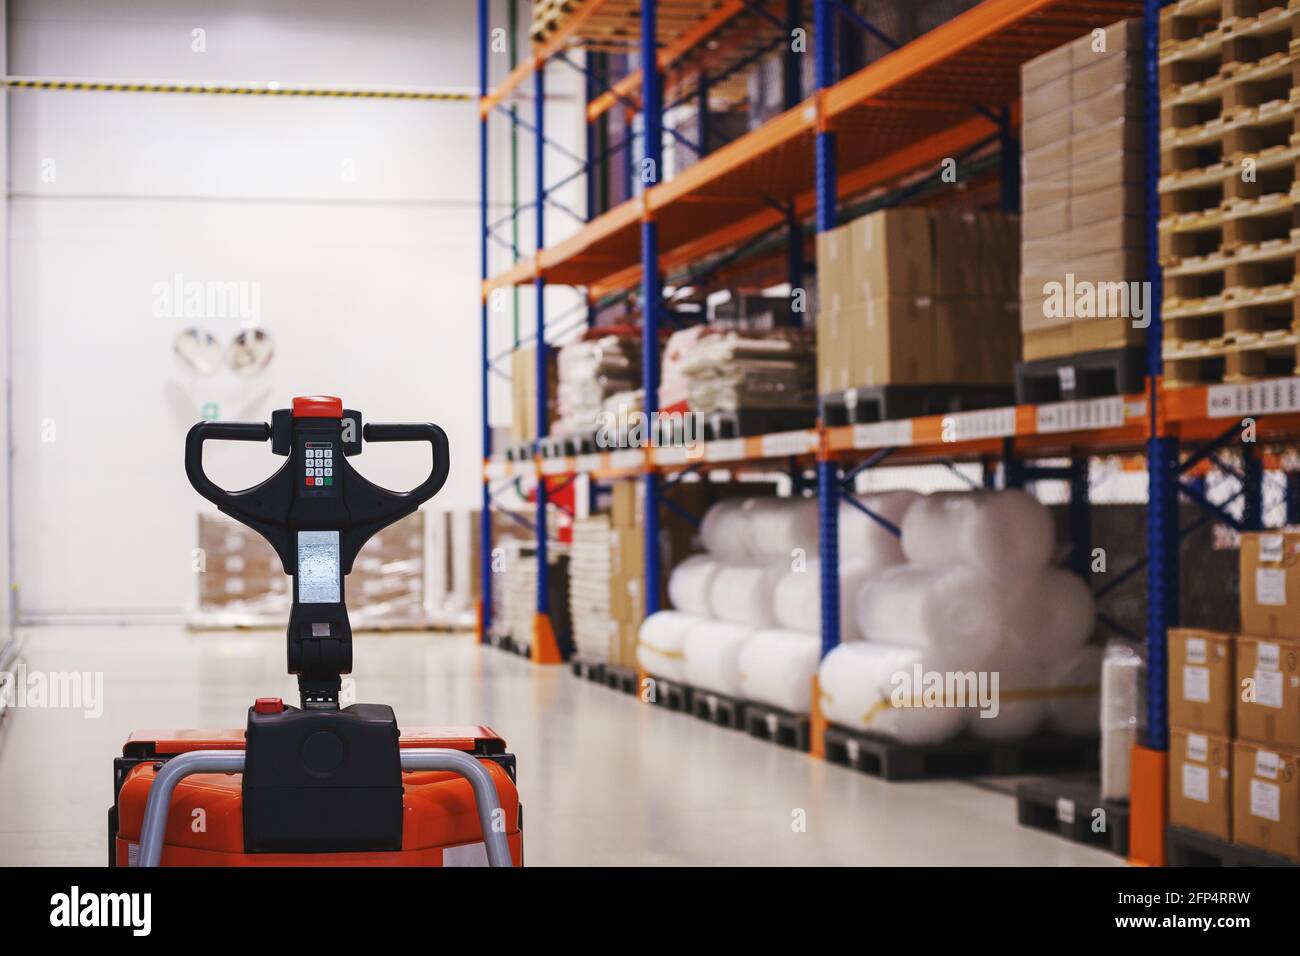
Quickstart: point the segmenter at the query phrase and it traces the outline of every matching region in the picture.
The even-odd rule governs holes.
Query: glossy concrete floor
[[[391,703],[405,726],[484,722],[505,736],[518,759],[520,789],[525,806],[525,853],[529,865],[1121,865],[1117,857],[1017,826],[1011,797],[959,782],[890,784],[582,682],[564,668],[542,669],[456,634],[358,635],[355,657],[358,699]],[[101,864],[105,859],[105,813],[111,799],[111,759],[134,728],[239,726],[253,697],[277,694],[296,701],[293,680],[284,675],[284,636],[270,632],[192,634],[173,626],[36,628],[26,632],[25,659],[30,670],[103,672],[103,715],[92,719],[74,710],[12,710],[0,724],[0,865]]]

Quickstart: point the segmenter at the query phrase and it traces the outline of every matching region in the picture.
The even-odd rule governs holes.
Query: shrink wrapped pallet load
[[[977,667],[1005,640],[1013,614],[1008,602],[1010,589],[1002,587],[1002,582],[973,568],[951,564],[945,567],[902,565],[886,569],[869,577],[856,596],[856,610],[859,631],[867,641],[906,646],[937,652],[965,667]]]
[[[802,570],[790,570],[779,581],[773,594],[774,615],[781,628],[820,635],[821,624],[820,559],[810,558]],[[857,640],[861,638],[854,609],[854,598],[875,570],[868,562],[860,559],[846,558],[842,554],[840,566],[840,641]]]
[[[902,523],[902,549],[909,562],[926,567],[947,566],[956,563],[982,569],[990,576],[1023,579],[1046,568],[1052,556],[1053,532],[1050,514],[1042,504],[1023,491],[1009,490],[996,492],[975,491],[932,494],[924,497],[908,508]]]
[[[660,611],[646,618],[640,626],[637,646],[636,659],[639,666],[651,675],[680,682],[685,680],[684,671],[685,660],[684,647],[687,633],[696,626],[705,623],[706,619],[676,611]]]
[[[1102,659],[1100,711],[1101,743],[1101,798],[1108,800],[1128,800],[1130,793],[1130,768],[1131,750],[1136,742],[1139,728],[1140,696],[1144,667],[1143,659],[1131,645],[1117,641],[1107,645]]]
[[[846,500],[841,502],[839,513],[839,547],[841,556],[865,561],[874,569],[902,563],[905,559],[900,538]],[[924,497],[917,492],[903,490],[858,496],[863,505],[895,526],[901,528],[904,517],[912,505]]]
[[[734,697],[741,694],[739,658],[744,646],[756,633],[755,628],[738,624],[709,620],[697,620],[686,632],[683,647],[685,658],[683,673],[685,682],[694,687]]]
[[[1048,703],[1048,722],[1051,729],[1066,736],[1093,736],[1098,734],[1100,725],[1099,714],[1100,690],[1103,650],[1098,645],[1086,645],[1048,667],[1048,686],[1051,692]]]
[[[919,665],[921,672],[945,672],[949,668],[939,655],[916,648],[866,642],[855,642],[838,646],[823,659],[818,671],[822,713],[832,722],[853,729],[881,735],[908,744],[935,744],[948,740],[959,733],[966,721],[967,710],[952,707],[894,706],[895,691],[913,678]]]
[[[816,675],[821,654],[820,637],[816,634],[790,630],[767,630],[758,632],[742,646],[738,662],[741,694],[745,699],[771,705],[799,715],[810,711],[812,678]]]
[[[675,610],[707,617],[710,612],[710,595],[713,582],[722,565],[716,558],[706,554],[696,554],[689,557],[675,567],[670,574],[667,586],[670,603]]]
[[[986,675],[986,688],[992,689],[992,674],[997,674],[997,690],[990,708],[981,700],[968,708],[968,729],[975,738],[991,741],[1012,741],[1025,739],[1040,730],[1048,716],[1047,666],[1011,649],[1001,648],[979,669]]]
[[[773,596],[777,585],[790,567],[789,560],[761,562],[729,562],[721,563],[710,585],[709,605],[712,617],[716,620],[758,628],[776,627]]]

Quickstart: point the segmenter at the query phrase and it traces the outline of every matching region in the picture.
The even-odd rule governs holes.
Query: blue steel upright
[[[819,460],[817,466],[818,488],[818,516],[822,655],[827,654],[840,643],[840,601],[838,529],[840,481],[838,464],[831,460]],[[835,133],[818,129],[815,142],[816,227],[819,233],[832,230],[837,226],[836,138]],[[834,16],[833,0],[814,0],[814,34],[815,78],[818,92],[834,84]]]
[[[1160,0],[1144,0],[1143,47],[1145,114],[1146,279],[1151,283],[1150,322],[1147,332],[1148,409],[1150,429],[1147,452],[1149,496],[1147,512],[1147,677],[1145,746],[1157,750],[1168,750],[1167,675],[1167,630],[1179,621],[1179,551],[1177,482],[1178,440],[1163,434],[1163,422],[1158,413],[1163,337],[1162,310],[1163,290],[1158,238],[1160,151],[1160,108],[1158,63]]]
[[[660,180],[662,163],[662,90],[657,58],[657,0],[644,0],[641,4],[641,27],[640,52],[642,75],[642,110],[644,145],[640,177],[643,189],[648,192]],[[642,221],[642,366],[643,406],[646,415],[651,416],[658,411],[659,362],[659,315],[662,304],[662,281],[660,273],[657,225],[648,214]],[[647,616],[659,610],[661,567],[659,543],[659,490],[657,476],[650,469],[644,476],[644,607]],[[647,435],[654,433],[655,429],[647,429]]]
[[[534,72],[535,170],[536,193],[535,214],[535,255],[539,257],[545,246],[545,204],[546,198],[545,167],[545,60],[540,60]],[[547,413],[548,385],[548,360],[545,332],[545,280],[539,269],[535,277],[536,309],[535,374],[536,434],[538,443],[548,435],[549,425]],[[537,576],[536,610],[538,614],[549,614],[548,525],[547,520],[548,495],[545,475],[537,475],[535,525]]]
[[[492,621],[492,544],[491,487],[485,475],[483,482],[479,521],[480,553],[481,641],[487,641]],[[488,115],[481,115],[480,120],[479,140],[480,202],[480,247],[481,277],[485,282],[489,275],[489,253],[488,230],[489,217],[488,154],[489,144]],[[490,347],[489,342],[490,302],[484,296],[481,306],[482,381],[480,398],[482,459],[486,461],[492,454],[489,414]],[[478,0],[479,91],[481,97],[487,97],[489,81],[489,0]]]

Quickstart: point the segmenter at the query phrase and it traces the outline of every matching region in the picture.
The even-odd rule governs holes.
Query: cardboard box
[[[1145,126],[1141,121],[1130,118],[1120,118],[1072,135],[1070,141],[1070,155],[1072,168],[1103,157],[1110,157],[1113,162],[1123,152],[1141,152],[1144,145]]]
[[[1078,224],[1069,234],[1069,251],[1072,259],[1085,259],[1117,249],[1132,249],[1141,248],[1145,237],[1145,218],[1133,216],[1124,216]]]
[[[1075,320],[1070,323],[1072,349],[1066,354],[1081,354],[1087,352],[1139,346],[1145,342],[1145,330],[1134,326],[1132,319],[1124,317],[1100,318]]]
[[[824,310],[832,310],[840,308],[858,296],[858,287],[851,280],[853,273],[852,253],[850,247],[851,233],[845,225],[833,230],[816,234],[816,259],[819,301],[819,307]]]
[[[1082,195],[1071,195],[1069,219],[1073,231],[1080,227],[1103,221],[1127,218],[1141,218],[1144,208],[1142,187],[1137,184],[1120,184]]]
[[[1270,532],[1242,533],[1240,553],[1240,574],[1241,628],[1243,633],[1255,636],[1279,638],[1300,638],[1300,532]]]
[[[862,303],[846,316],[846,328],[852,337],[850,387],[909,384],[933,384],[935,380],[932,355],[934,336],[932,301],[928,298],[882,297]]]
[[[511,354],[512,419],[511,424],[511,437],[514,442],[534,441],[538,436],[536,414],[536,361],[534,348],[520,348]],[[548,387],[547,418],[548,424],[555,420],[555,402],[557,377],[556,366],[556,350],[548,349],[547,361]]]
[[[1031,329],[1025,329],[1023,315],[1024,311],[1033,311],[1030,303],[1022,303],[1022,353],[1024,361],[1034,361],[1039,359],[1060,357],[1072,354],[1073,350],[1071,331],[1069,323]],[[1041,303],[1036,307],[1041,311]]]
[[[1217,632],[1186,628],[1173,628],[1168,631],[1168,708],[1170,724],[1181,728],[1222,736],[1232,736],[1237,695],[1235,677],[1235,650],[1233,636]]]
[[[851,233],[850,248],[854,265],[854,275],[851,281],[860,291],[857,302],[896,296],[927,296],[933,293],[933,253],[931,215],[927,209],[900,208],[878,211],[850,222],[847,227]]]
[[[1238,739],[1233,746],[1233,841],[1300,861],[1300,755],[1293,751],[1269,748]]]
[[[1232,758],[1233,744],[1229,738],[1173,727],[1170,732],[1169,769],[1169,824],[1205,833],[1226,841],[1232,839]]]
[[[1071,144],[1074,137],[1062,139],[1054,144],[1022,153],[1022,178],[1026,183],[1040,180],[1068,182],[1072,159]]]
[[[1069,137],[1073,131],[1073,106],[1065,105],[1053,112],[1031,119],[1025,119],[1022,124],[1021,138],[1023,151],[1030,152],[1049,146]]]
[[[1092,31],[1067,45],[1071,55],[1071,71],[1085,69],[1101,59],[1140,52],[1142,45],[1142,25],[1140,19],[1134,18],[1116,22],[1103,29]]]
[[[1134,84],[1141,80],[1141,69],[1138,57],[1124,55],[1109,55],[1100,57],[1094,62],[1085,62],[1072,71],[1070,78],[1070,101],[1075,102],[1088,100],[1119,85]]]
[[[1070,106],[1072,98],[1073,76],[1067,75],[1043,82],[1022,86],[1022,115],[1026,121],[1033,121],[1059,110]]]
[[[1129,119],[1141,122],[1145,116],[1145,104],[1142,88],[1132,84],[1120,84],[1087,99],[1074,101],[1070,108],[1072,133],[1086,133],[1120,119]]]
[[[1022,238],[1026,243],[1056,236],[1063,236],[1069,232],[1071,224],[1071,207],[1069,202],[1064,202],[1056,206],[1024,211],[1022,215]]]
[[[1068,175],[1050,178],[1022,179],[1021,188],[1021,212],[1026,213],[1068,202],[1071,195],[1071,181]]]
[[[1026,89],[1036,88],[1069,75],[1072,69],[1072,51],[1068,43],[1042,54],[1023,64],[1021,68],[1022,87]]]
[[[852,362],[851,350],[852,340],[844,330],[844,319],[853,306],[833,309],[823,309],[817,316],[817,386],[819,395],[851,388]]]
[[[1300,643],[1241,635],[1236,638],[1236,680],[1237,686],[1235,710],[1238,737],[1263,744],[1300,749]]]
[[[1139,151],[1125,151],[1118,155],[1105,155],[1076,164],[1071,169],[1069,188],[1070,197],[1083,196],[1111,187],[1122,185],[1143,187],[1145,172],[1144,155]],[[1144,206],[1130,213],[1138,216],[1144,211]]]

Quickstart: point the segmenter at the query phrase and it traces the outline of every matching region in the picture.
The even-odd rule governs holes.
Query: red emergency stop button
[[[262,714],[277,714],[285,711],[285,706],[282,699],[277,697],[266,697],[262,698],[257,698],[253,708],[255,713]]]
[[[341,419],[343,415],[343,408],[341,399],[337,397],[318,395],[316,396],[302,396],[293,398],[292,412],[293,418],[328,418]]]

